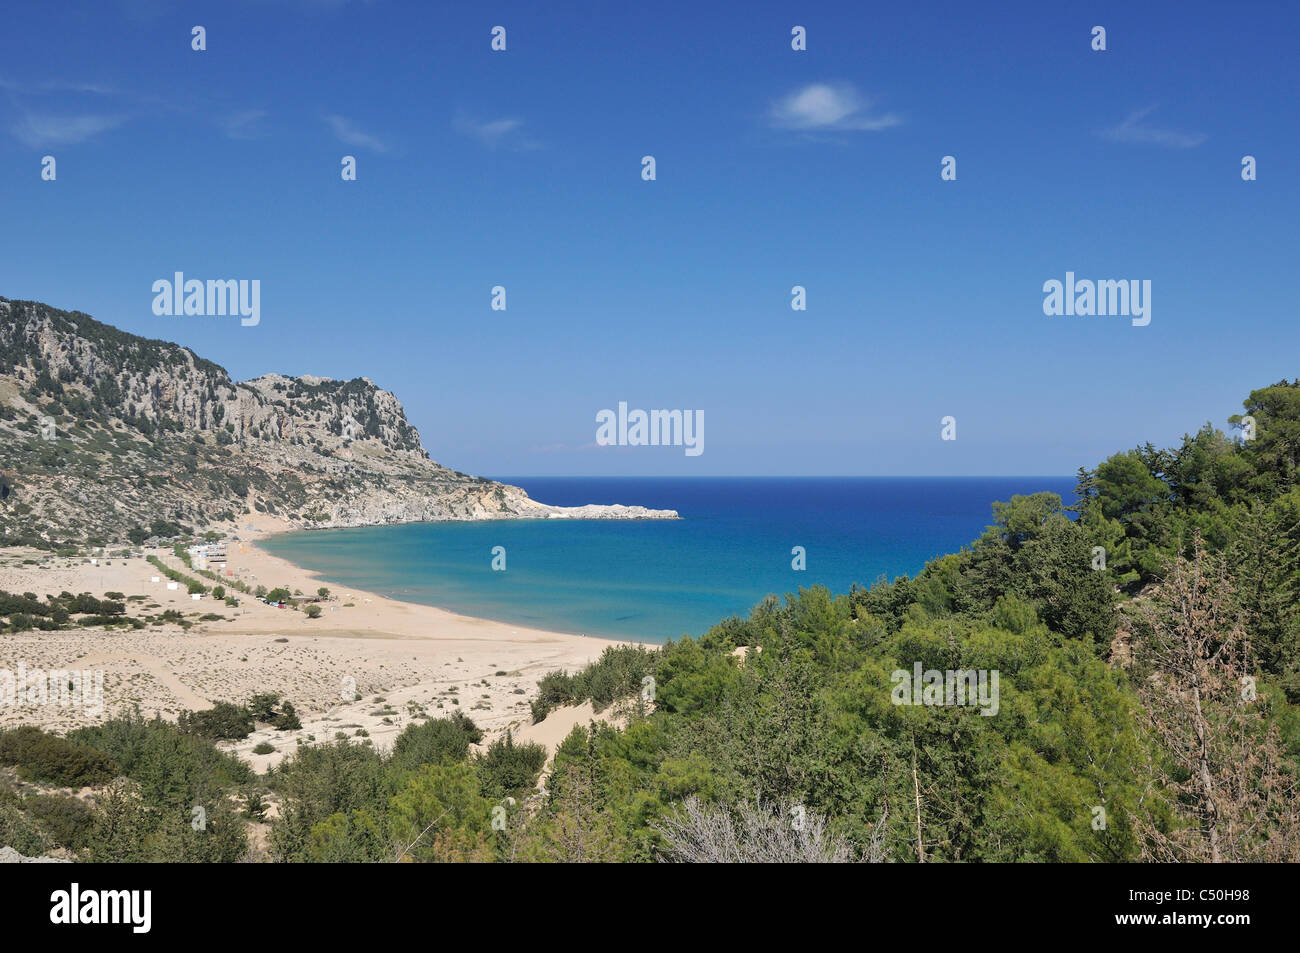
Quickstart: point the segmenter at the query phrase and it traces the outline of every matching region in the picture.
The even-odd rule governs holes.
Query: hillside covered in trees
[[[1300,381],[1252,391],[1243,408],[1256,426],[1251,440],[1234,439],[1208,425],[1166,451],[1149,445],[1117,454],[1079,475],[1075,507],[1046,492],[993,504],[993,525],[964,551],[935,559],[919,574],[836,595],[818,587],[760,604],[747,619],[729,618],[702,636],[651,649],[613,649],[586,671],[543,679],[533,713],[590,699],[598,710],[626,698],[627,727],[578,726],[561,746],[542,796],[508,807],[510,822],[496,832],[488,821],[496,790],[481,785],[469,762],[450,758],[395,787],[371,786],[358,804],[356,788],[328,803],[318,796],[290,798],[306,853],[380,860],[423,819],[447,838],[422,857],[468,860],[467,843],[502,860],[788,859],[926,861],[1300,860],[1300,823],[1294,799],[1300,743],[1299,485]],[[895,673],[919,664],[924,670],[995,670],[1000,674],[997,714],[987,717],[975,706],[894,704]],[[330,763],[309,770],[318,783],[348,776],[344,763],[358,756],[344,744],[310,757]],[[426,809],[413,819],[405,812],[419,790]]]

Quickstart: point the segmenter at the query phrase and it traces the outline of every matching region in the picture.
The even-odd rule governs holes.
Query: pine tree
[[[1136,640],[1135,654],[1144,677],[1139,688],[1152,731],[1165,753],[1152,767],[1154,784],[1170,797],[1182,822],[1167,830],[1147,823],[1144,855],[1147,860],[1185,862],[1300,861],[1300,819],[1295,808],[1296,785],[1284,770],[1285,753],[1276,726],[1266,721],[1267,698],[1255,690],[1253,656],[1243,617],[1222,556],[1207,553],[1198,534],[1192,559],[1175,558],[1154,600],[1142,607],[1149,628]]]

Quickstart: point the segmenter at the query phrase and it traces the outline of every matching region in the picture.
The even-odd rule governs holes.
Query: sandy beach
[[[89,592],[99,598],[110,592],[147,598],[128,602],[128,615],[157,615],[171,608],[193,622],[188,631],[177,623],[132,630],[79,629],[55,632],[34,631],[0,636],[0,670],[78,670],[104,673],[102,712],[81,704],[0,704],[0,728],[27,723],[62,732],[136,708],[172,720],[183,710],[203,709],[218,701],[244,702],[256,692],[278,692],[295,705],[304,727],[296,731],[260,730],[232,747],[260,771],[300,744],[352,736],[385,747],[411,720],[463,710],[493,738],[508,730],[552,747],[568,733],[565,726],[590,716],[579,711],[532,727],[528,703],[541,676],[556,669],[576,670],[596,658],[611,641],[463,616],[434,607],[405,603],[333,584],[259,548],[256,541],[288,527],[273,517],[254,513],[230,528],[225,568],[208,567],[223,577],[315,595],[321,585],[332,590],[316,620],[290,608],[277,608],[241,594],[238,609],[207,595],[193,601],[182,586],[174,590],[146,558],[149,554],[209,585],[166,549],[146,550],[136,558],[58,558],[36,551],[0,550],[0,590],[38,595]],[[251,749],[263,741],[275,745],[275,753],[255,755]],[[223,619],[197,621],[209,612]]]

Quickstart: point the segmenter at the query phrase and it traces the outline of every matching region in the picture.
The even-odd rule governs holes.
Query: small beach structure
[[[210,562],[224,562],[227,558],[227,547],[223,540],[209,543],[195,545],[187,548],[187,552],[194,568],[198,569],[207,570]]]

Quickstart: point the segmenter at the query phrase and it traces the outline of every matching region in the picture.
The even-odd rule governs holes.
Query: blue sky
[[[1221,426],[1250,389],[1300,374],[1296,312],[1298,7],[1290,3],[535,4],[449,4],[284,0],[209,3],[97,0],[7,11],[0,75],[0,294],[82,311],[134,333],[181,342],[245,379],[269,372],[370,378],[399,396],[435,460],[477,474],[1064,474],[1138,442],[1170,443],[1208,419]],[[688,457],[680,448],[594,447],[596,412],[618,405],[703,410],[706,452]],[[260,279],[261,323],[251,329],[230,318],[154,316],[151,284],[178,271],[190,277]],[[1069,271],[1082,278],[1151,280],[1151,325],[1134,328],[1126,317],[1045,317],[1042,284]],[[340,180],[342,155],[357,157],[358,181]],[[792,26],[807,27],[808,51],[790,50]],[[1241,181],[1241,157],[1257,157],[1258,181]],[[808,310],[791,311],[791,286],[807,287]],[[957,181],[939,180],[943,155],[957,157]],[[507,311],[489,309],[491,286],[507,288]],[[641,180],[641,156],[656,156],[657,181]],[[507,27],[507,51],[489,49],[494,25]],[[939,439],[943,416],[957,418],[957,441]],[[1091,50],[1092,26],[1107,28],[1107,51]],[[42,156],[57,158],[57,180],[41,181]],[[191,50],[193,25],[207,28],[207,51]]]

